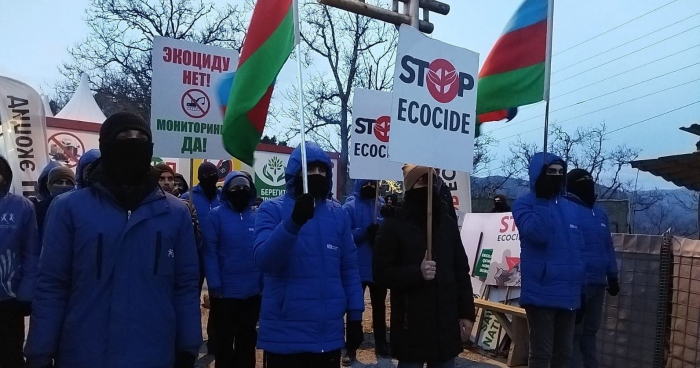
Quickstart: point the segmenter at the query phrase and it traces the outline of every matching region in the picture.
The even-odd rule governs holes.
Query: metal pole
[[[188,201],[191,206],[193,203],[193,196],[194,176],[194,160],[190,158],[190,179],[188,187],[189,196]]]
[[[409,15],[411,19],[411,26],[417,29],[419,29],[419,0],[410,0],[409,7]]]
[[[303,189],[304,193],[308,193],[308,179],[307,175],[308,171],[306,149],[305,126],[303,79],[302,68],[301,41],[296,46],[297,61],[298,83],[299,83],[298,88],[299,93],[298,100],[298,105],[300,124],[301,152]],[[297,40],[300,39],[300,30],[301,26],[298,0],[294,0],[294,12],[295,28]]]
[[[548,148],[548,126],[550,106],[550,95],[551,73],[552,51],[553,27],[554,4],[554,0],[548,0],[547,30],[546,45],[546,51],[544,83],[543,98],[546,102],[544,137],[544,144],[543,151],[546,155]]]
[[[548,146],[548,129],[549,121],[550,101],[546,100],[544,127],[544,135],[543,152],[546,154],[548,150],[547,148]]]
[[[432,238],[433,228],[432,224],[433,214],[433,184],[434,180],[432,171],[432,168],[428,168],[428,187],[427,210],[427,249],[426,260],[433,260],[432,253]]]

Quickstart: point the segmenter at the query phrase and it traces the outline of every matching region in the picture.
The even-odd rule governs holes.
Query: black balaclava
[[[198,179],[200,182],[200,186],[204,192],[207,197],[211,200],[217,193],[217,189],[216,185],[218,181],[218,171],[216,167],[213,163],[209,162],[204,162],[199,166],[198,173]]]
[[[590,173],[583,169],[575,169],[567,174],[567,191],[570,193],[575,195],[583,201],[587,206],[592,207],[596,201],[595,184]]]
[[[144,183],[151,169],[150,165],[153,152],[152,136],[150,126],[141,116],[128,112],[120,112],[112,115],[101,125],[99,142],[101,155],[101,163],[109,179],[116,184],[122,186],[137,186]],[[147,136],[147,140],[142,140],[137,138],[117,139],[118,134],[128,130],[137,130],[142,132]]]
[[[404,199],[407,207],[411,213],[421,218],[425,218],[427,214],[428,186],[420,188],[413,188],[406,191]],[[441,198],[435,185],[433,188],[433,217],[435,223],[440,219],[439,211],[441,207]]]
[[[307,175],[309,188],[309,192],[315,199],[326,199],[330,190],[328,183],[328,179],[326,176],[319,174],[313,174],[311,175]],[[303,180],[299,175],[295,181],[294,186],[295,192],[295,196],[299,196],[303,194]],[[309,168],[318,167],[322,167],[325,169],[326,175],[331,175],[328,169],[325,165],[318,163],[309,163]]]
[[[563,187],[565,176],[563,175],[547,175],[546,173],[542,173],[549,184],[547,185],[555,191],[552,194],[556,195],[561,193],[564,188]],[[556,160],[547,165],[547,167],[554,165],[560,165],[565,168],[566,168],[565,164],[561,160]]]
[[[360,193],[361,198],[367,200],[371,200],[376,198],[376,183],[371,181],[370,182],[366,182],[361,188]]]
[[[247,177],[242,176],[238,176],[229,181],[225,193],[227,199],[236,212],[242,213],[247,208],[251,206],[251,201],[252,197],[250,187],[251,186],[250,181]],[[230,189],[238,187],[240,189],[234,190]]]
[[[507,200],[505,196],[501,194],[499,194],[494,197],[494,208],[492,212],[499,212],[497,213],[509,212],[512,210],[511,209],[507,202]]]

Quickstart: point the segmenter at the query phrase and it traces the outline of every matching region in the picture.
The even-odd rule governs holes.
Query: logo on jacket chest
[[[339,250],[339,247],[333,245],[329,243],[326,246],[326,248],[332,250],[336,251]]]
[[[8,224],[8,225],[15,222],[15,217],[14,213],[6,212],[7,213],[3,213],[0,217],[0,224]]]
[[[600,227],[607,228],[607,225],[604,223],[599,224],[602,226]]]
[[[171,247],[171,249],[168,249],[167,256],[170,258],[174,258],[174,251]]]

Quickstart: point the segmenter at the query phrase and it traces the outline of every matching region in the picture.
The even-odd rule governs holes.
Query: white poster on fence
[[[151,125],[154,143],[154,155],[163,157],[188,158],[228,159],[230,155],[224,149],[221,136],[221,131],[225,110],[238,61],[238,51],[162,37],[155,37],[153,42],[152,61],[153,70],[152,87]]]
[[[354,93],[352,118],[353,122],[350,155],[350,177],[354,179],[387,180],[403,181],[402,164],[388,160],[388,149],[390,128],[391,92],[378,91],[362,89],[356,89]]]
[[[473,165],[474,129],[476,122],[476,93],[479,58],[478,53],[441,42],[428,37],[412,27],[401,25],[394,78],[391,119],[392,128],[389,152],[392,161],[436,167],[470,173]]]
[[[22,195],[26,197],[36,195],[35,186],[39,175],[48,162],[45,112],[41,96],[32,88],[26,84],[10,78],[0,77],[0,120],[5,154],[13,173],[12,190],[15,194]]]
[[[471,193],[470,178],[469,174],[451,170],[437,169],[441,179],[442,179],[451,192],[453,204],[455,207],[458,217],[458,225],[463,227],[464,218],[465,214],[472,212],[471,199]]]

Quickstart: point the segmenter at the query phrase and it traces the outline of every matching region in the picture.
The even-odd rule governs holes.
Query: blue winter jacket
[[[285,171],[287,193],[283,196],[262,203],[257,213],[255,231],[255,261],[265,275],[258,342],[258,347],[266,351],[282,354],[327,352],[344,348],[344,316],[347,312],[349,320],[360,320],[364,309],[363,295],[357,262],[357,251],[353,241],[348,217],[342,207],[330,200],[317,200],[314,217],[300,228],[290,218],[295,203],[294,185],[302,166],[300,150],[298,146],[291,155]],[[329,168],[328,177],[329,189],[332,183],[331,160],[316,143],[306,142],[308,163],[321,162]]]
[[[76,177],[77,190],[88,186],[88,184],[83,176],[83,172],[85,168],[101,157],[101,152],[97,149],[92,149],[84,153],[79,160],[76,168],[75,179]]]
[[[600,206],[596,204],[591,208],[585,204],[576,195],[570,194],[566,197],[577,204],[576,209],[577,209],[582,233],[584,239],[583,256],[585,261],[586,273],[586,283],[589,285],[607,285],[607,280],[612,279],[617,280],[618,274],[617,263],[610,230],[608,216],[605,210]]]
[[[378,201],[362,199],[360,193],[361,187],[371,180],[358,180],[355,181],[353,193],[347,198],[343,208],[348,214],[350,219],[350,224],[354,241],[357,248],[358,263],[361,280],[364,283],[373,282],[372,269],[372,256],[373,250],[367,239],[367,227],[374,223],[375,214],[380,225],[384,220],[379,213],[379,209],[384,205],[384,199],[380,197]],[[375,203],[378,203],[376,211],[375,210]]]
[[[8,300],[15,298],[22,301],[31,301],[34,295],[37,273],[37,266],[40,254],[39,240],[33,204],[23,197],[8,192],[13,178],[10,166],[4,157],[0,156],[0,164],[7,173],[0,188],[0,301]]]
[[[555,155],[548,153],[545,160],[542,153],[537,153],[532,158],[529,169],[531,192],[518,198],[513,205],[514,220],[519,231],[521,244],[521,277],[522,285],[520,301],[521,306],[536,306],[574,310],[580,307],[585,275],[582,255],[583,241],[576,206],[562,195],[550,200],[535,198],[535,183],[543,166],[543,160],[548,165],[555,161],[564,161]]]
[[[217,193],[210,201],[199,184],[192,188],[192,201],[195,207],[198,218],[206,220],[208,217],[210,211],[215,208],[220,206],[220,198],[221,190],[217,188]],[[190,196],[190,192],[185,192],[181,197],[182,200],[189,200]]]
[[[259,268],[255,265],[253,248],[254,239],[255,214],[251,209],[256,197],[256,188],[251,182],[251,189],[250,206],[241,213],[237,212],[225,196],[231,181],[237,177],[246,177],[242,172],[234,171],[227,175],[220,198],[221,206],[211,210],[204,226],[204,260],[206,277],[209,289],[220,291],[222,297],[227,298],[244,299],[261,294],[262,288],[262,274]]]
[[[201,342],[201,330],[198,262],[191,217],[188,209],[180,200],[158,188],[146,197],[134,212],[125,212],[109,192],[98,182],[91,181],[91,186],[61,195],[54,199],[47,218],[41,264],[25,354],[33,366],[42,367],[54,358],[57,367],[86,368],[98,367],[113,368],[130,367],[173,368],[176,351],[186,351],[197,355]]]

